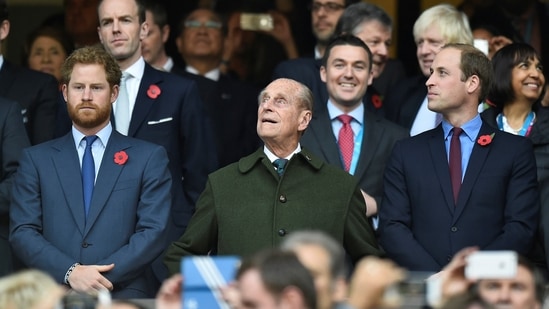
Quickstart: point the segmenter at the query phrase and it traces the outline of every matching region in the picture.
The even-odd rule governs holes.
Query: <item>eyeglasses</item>
[[[310,10],[314,12],[318,12],[322,7],[328,13],[333,13],[337,11],[341,10],[345,8],[345,6],[337,3],[331,2],[324,3],[314,2],[309,7]]]
[[[215,21],[208,21],[204,22],[193,20],[189,20],[191,21],[185,21],[184,24],[185,28],[196,29],[202,27],[204,27],[210,29],[221,29],[222,25],[221,22]]]

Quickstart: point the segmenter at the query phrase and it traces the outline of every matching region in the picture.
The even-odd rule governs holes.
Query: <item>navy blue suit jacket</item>
[[[500,131],[484,123],[478,136],[494,134],[492,142],[484,147],[475,142],[469,161],[456,205],[454,203],[442,126],[396,143],[386,168],[384,184],[384,198],[379,212],[380,222],[379,232],[381,243],[388,256],[399,264],[411,270],[426,271],[440,271],[457,251],[468,246],[478,246],[484,250],[514,250],[524,255],[530,250],[536,233],[539,211],[539,200],[536,173],[536,165],[532,145],[527,139]]]
[[[106,147],[96,181],[87,220],[84,211],[80,163],[71,132],[65,136],[24,150],[14,182],[11,212],[10,241],[15,252],[28,267],[41,269],[54,277],[57,282],[63,283],[65,274],[72,264],[78,262],[85,265],[106,265],[114,263],[114,269],[104,274],[114,285],[113,297],[136,298],[153,297],[155,290],[151,287],[147,271],[151,262],[160,255],[164,249],[167,222],[169,218],[171,178],[168,168],[168,159],[164,149],[156,145],[121,135],[113,130]],[[120,165],[114,162],[114,153],[124,150],[128,156],[127,163]]]
[[[178,239],[183,233],[194,211],[195,204],[200,194],[204,190],[208,174],[216,170],[218,166],[216,150],[211,124],[206,116],[196,85],[193,81],[173,74],[157,70],[146,64],[138,92],[129,127],[128,136],[141,139],[164,146],[169,156],[169,168],[173,179],[171,225],[168,238],[168,242]],[[155,99],[146,94],[152,84],[160,88],[161,93]]]
[[[48,74],[31,70],[26,68],[18,67],[4,60],[0,73],[0,96],[13,100],[19,103],[21,107],[21,112],[30,141],[34,145],[54,138],[54,134],[58,104],[58,84],[54,77]]]
[[[273,75],[273,80],[279,78],[289,78],[300,82],[307,86],[312,91],[314,100],[314,109],[315,111],[326,108],[326,104],[329,98],[328,92],[325,83],[321,80],[320,73],[320,68],[322,64],[321,59],[305,58],[298,58],[281,62],[275,69]],[[369,86],[364,96],[363,101],[365,105],[365,109],[380,116],[384,116],[384,108],[379,93],[371,86]]]
[[[409,130],[411,129],[417,114],[427,94],[427,88],[425,84],[428,79],[422,75],[415,75],[417,76],[410,77],[401,81],[387,93],[384,99],[385,114],[386,118],[396,123]]]

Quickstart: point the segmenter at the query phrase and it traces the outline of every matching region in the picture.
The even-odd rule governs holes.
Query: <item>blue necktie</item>
[[[83,186],[84,208],[86,217],[87,217],[89,210],[94,187],[95,177],[95,166],[93,156],[91,150],[92,145],[98,137],[96,135],[83,137],[86,141],[86,145],[84,153],[82,160],[82,182]]]
[[[278,175],[280,176],[284,173],[285,167],[285,166],[288,161],[287,159],[276,159],[273,163],[274,166],[276,167]]]

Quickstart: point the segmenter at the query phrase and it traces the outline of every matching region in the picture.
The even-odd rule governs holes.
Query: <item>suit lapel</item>
[[[314,136],[327,162],[333,165],[339,166],[342,169],[344,169],[342,161],[340,155],[339,147],[336,139],[333,132],[331,120],[327,108],[316,111],[316,116],[313,116],[312,122],[310,129]]]
[[[432,131],[431,129],[428,142],[431,155],[431,159],[433,163],[437,177],[439,178],[439,184],[443,193],[448,208],[451,213],[454,213],[456,207],[455,206],[452,188],[450,178],[449,167],[447,158],[442,126],[440,125]]]
[[[58,152],[52,157],[52,159],[56,169],[59,181],[65,196],[66,202],[71,212],[80,232],[84,233],[86,219],[85,217],[84,210],[82,184],[80,162],[79,164],[78,154],[74,145],[74,140],[71,132],[66,135],[51,146]]]
[[[453,220],[456,221],[466,205],[466,202],[471,194],[477,179],[481,171],[489,153],[491,147],[487,146],[481,146],[475,142],[466,170],[458,198],[458,202],[456,206],[456,213]],[[498,131],[483,122],[482,126],[479,132],[479,136],[485,135],[489,135]],[[478,139],[475,136],[475,141]],[[493,137],[497,139],[497,136]]]
[[[145,64],[145,68],[136,99],[129,127],[128,136],[134,136],[140,126],[142,126],[144,121],[150,110],[155,103],[155,99],[150,98],[147,94],[149,87],[154,84],[158,85],[162,82],[162,78],[158,71],[153,68],[147,64]],[[161,86],[158,87],[162,88]]]
[[[113,130],[104,153],[96,180],[91,202],[85,230],[85,233],[88,233],[104,207],[105,207],[114,187],[118,180],[119,176],[125,165],[119,165],[114,162],[114,154],[119,151],[127,149],[130,145],[122,139],[120,134],[114,130]]]

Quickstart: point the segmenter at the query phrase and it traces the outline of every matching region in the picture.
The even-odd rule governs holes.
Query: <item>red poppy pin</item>
[[[114,162],[119,165],[123,165],[127,162],[128,158],[128,156],[126,152],[122,150],[123,151],[116,152],[114,156]]]
[[[148,97],[152,99],[156,99],[161,93],[161,89],[156,85],[155,84],[151,84],[148,89],[147,92]]]
[[[371,96],[372,103],[376,109],[378,109],[382,107],[382,100],[379,95],[375,94]]]
[[[483,135],[478,138],[477,143],[482,146],[486,146],[490,144],[491,143],[493,138],[495,134],[496,133],[493,133],[489,135]]]

